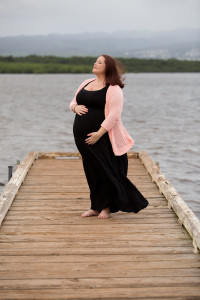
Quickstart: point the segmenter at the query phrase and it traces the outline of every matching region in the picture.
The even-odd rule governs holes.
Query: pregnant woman
[[[90,191],[91,206],[89,210],[83,213],[81,217],[97,216],[99,218],[109,218],[111,213],[120,211],[137,213],[149,205],[147,200],[127,177],[128,163],[127,152],[132,146],[135,143],[122,124],[121,116],[123,104],[123,94],[122,89],[124,85],[115,59],[107,55],[101,55],[94,64],[93,71],[97,78],[87,79],[81,84],[76,92],[75,97],[70,103],[70,109],[76,114],[73,127],[73,132],[76,145],[82,157],[83,166]]]

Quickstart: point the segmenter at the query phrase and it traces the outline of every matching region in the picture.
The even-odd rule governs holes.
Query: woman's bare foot
[[[110,209],[108,208],[104,209],[103,209],[99,215],[98,218],[104,219],[105,218],[109,218],[110,216]]]
[[[86,217],[99,215],[99,211],[97,210],[93,210],[91,209],[87,211],[80,216],[85,217]]]

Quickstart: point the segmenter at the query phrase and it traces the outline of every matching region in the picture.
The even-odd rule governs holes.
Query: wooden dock
[[[38,153],[32,152],[28,153],[13,175],[1,195],[0,206],[0,299],[95,299],[143,299],[147,300],[162,299],[186,300],[200,299],[200,223],[198,219],[186,204],[145,151],[128,153],[129,161],[128,177],[149,201],[149,206],[137,214],[121,212],[113,213],[109,219],[99,219],[95,217],[82,218],[81,214],[90,208],[89,190],[84,173],[80,153]]]

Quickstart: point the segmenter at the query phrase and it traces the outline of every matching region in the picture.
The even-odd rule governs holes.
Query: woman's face
[[[94,64],[94,66],[92,72],[95,74],[104,74],[105,72],[105,67],[106,69],[105,62],[105,58],[102,56],[100,56],[96,61]]]

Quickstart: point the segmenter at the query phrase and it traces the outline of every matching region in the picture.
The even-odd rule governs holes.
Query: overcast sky
[[[96,32],[112,32],[120,30],[144,30],[146,29],[155,31],[164,30],[171,30],[181,28],[200,28],[200,0],[99,0],[9,0],[0,0],[0,36],[47,34],[56,33],[62,34],[69,33]]]

